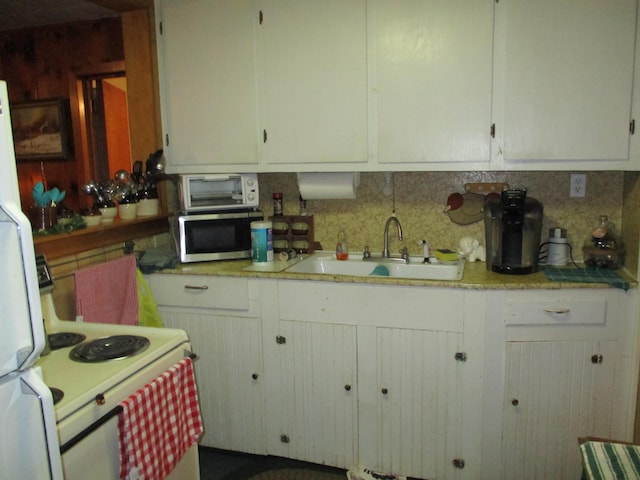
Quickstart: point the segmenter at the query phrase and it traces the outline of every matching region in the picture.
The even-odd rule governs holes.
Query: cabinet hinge
[[[263,143],[266,143],[267,141],[267,134],[266,130],[267,129],[263,130]]]
[[[262,10],[260,10],[259,13],[259,24],[261,25],[263,24],[264,16]]]
[[[591,356],[591,362],[594,364],[599,364],[603,363],[603,356],[599,354],[598,354]]]
[[[161,20],[159,23],[159,29],[160,35],[163,35],[163,23]]]
[[[495,138],[495,123],[492,123],[490,127],[490,136],[493,138]]]
[[[632,136],[635,132],[635,119],[632,119],[630,123],[629,131]]]
[[[276,343],[279,344],[285,344],[286,342],[286,337],[279,335],[277,336],[276,337]]]
[[[170,143],[169,139],[169,135],[167,133],[165,136],[165,145],[168,147]]]
[[[462,362],[466,362],[467,360],[467,354],[464,352],[456,352],[455,356],[455,360]]]

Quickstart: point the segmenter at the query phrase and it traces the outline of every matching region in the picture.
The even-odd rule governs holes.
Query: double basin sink
[[[293,265],[285,269],[286,272],[297,273],[358,276],[384,276],[393,278],[431,280],[461,280],[464,272],[464,259],[450,262],[438,262],[434,260],[430,263],[424,263],[422,257],[410,257],[407,263],[401,261],[397,258],[390,259],[379,257],[372,257],[364,260],[361,255],[350,254],[348,260],[337,260],[333,254],[328,252],[319,252],[306,257]]]

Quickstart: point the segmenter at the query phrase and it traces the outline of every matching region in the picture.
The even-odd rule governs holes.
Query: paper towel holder
[[[360,184],[360,172],[302,172],[297,174],[298,186],[301,197],[306,200],[331,199],[356,199],[356,189]]]

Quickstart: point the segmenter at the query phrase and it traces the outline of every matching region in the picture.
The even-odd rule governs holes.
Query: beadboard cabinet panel
[[[503,446],[503,478],[547,479],[552,478],[579,478],[582,471],[580,451],[577,447],[577,437],[594,436],[602,438],[619,438],[624,433],[612,430],[612,418],[615,410],[614,389],[614,379],[617,372],[617,342],[576,341],[572,342],[508,342],[506,346],[505,406]],[[594,355],[600,360],[592,361]]]
[[[267,402],[270,413],[267,419],[268,441],[268,451],[275,455],[339,467],[347,469],[357,464],[357,408],[358,388],[356,354],[356,328],[352,326],[281,320],[278,326],[278,340],[272,339],[273,351],[277,365],[277,372],[272,372],[272,380],[276,382],[278,395],[269,398]]]
[[[182,310],[160,306],[159,312],[166,326],[186,331],[194,352],[198,357],[194,363],[200,404],[205,430],[199,443],[204,446],[265,455],[266,451],[264,423],[265,419],[263,386],[264,378],[260,319],[235,317],[226,315]]]

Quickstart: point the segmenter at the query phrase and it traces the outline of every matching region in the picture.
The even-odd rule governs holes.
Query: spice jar
[[[276,192],[272,194],[273,202],[273,215],[276,216],[282,216],[283,214],[283,208],[282,204],[283,200],[283,194],[280,192]]]

